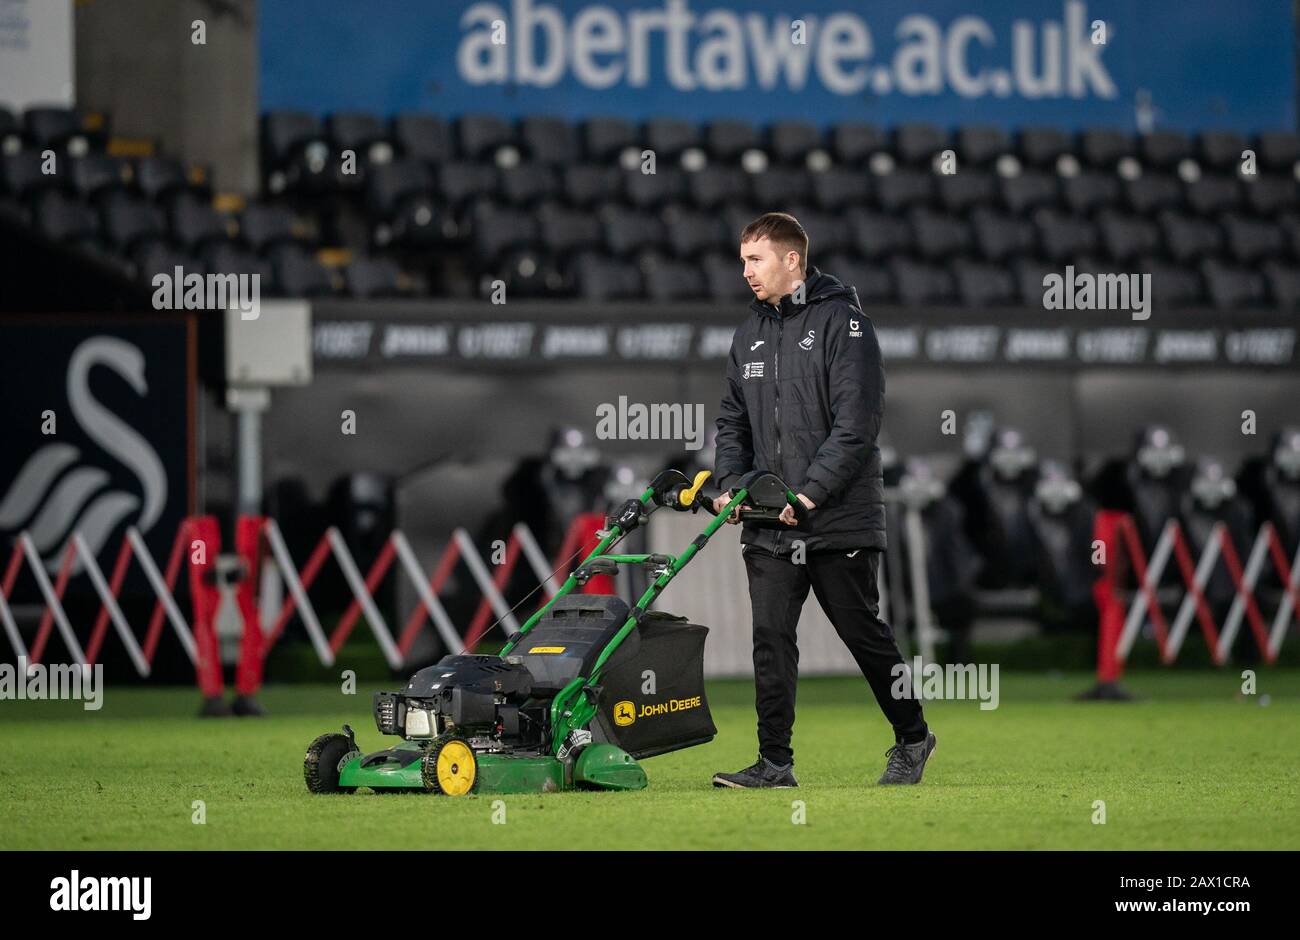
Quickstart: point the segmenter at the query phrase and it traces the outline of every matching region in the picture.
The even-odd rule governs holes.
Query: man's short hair
[[[801,268],[806,270],[809,242],[807,233],[795,217],[785,212],[769,212],[762,215],[747,225],[741,233],[741,243],[760,240],[766,236],[781,255],[790,250],[796,251],[799,255]]]

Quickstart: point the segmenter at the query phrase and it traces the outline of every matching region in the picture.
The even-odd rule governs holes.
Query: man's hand
[[[715,514],[720,514],[733,497],[731,493],[727,492],[720,495],[714,499],[713,505]],[[732,511],[727,520],[728,524],[735,524],[739,522],[738,508]]]
[[[779,521],[792,526],[797,524],[797,520],[794,513],[794,507],[787,504],[783,509],[779,517]],[[797,497],[807,509],[811,510],[816,508],[814,503],[807,497],[800,492]]]

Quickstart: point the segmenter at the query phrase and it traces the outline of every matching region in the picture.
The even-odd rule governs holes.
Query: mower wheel
[[[355,792],[356,787],[344,787],[339,784],[341,767],[344,759],[354,752],[351,743],[346,735],[339,733],[327,733],[316,738],[307,749],[304,761],[304,776],[308,790],[314,794],[337,793],[341,792],[350,793]]]
[[[434,739],[425,753],[421,763],[422,779],[426,790],[449,796],[464,796],[474,791],[478,783],[477,762],[471,747],[465,739],[455,735],[443,735]]]

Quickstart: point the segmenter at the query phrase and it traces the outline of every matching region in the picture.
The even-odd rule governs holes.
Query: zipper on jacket
[[[780,405],[779,366],[779,354],[783,336],[783,315],[778,306],[778,339],[774,354],[775,417],[776,447],[776,466],[773,470],[778,474],[782,473],[781,450]],[[782,533],[778,530],[775,534],[772,555],[775,559],[777,555],[776,548],[780,546],[782,539]]]

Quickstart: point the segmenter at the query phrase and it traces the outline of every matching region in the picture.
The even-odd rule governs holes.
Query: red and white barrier
[[[1099,511],[1094,521],[1094,538],[1104,543],[1106,560],[1093,591],[1099,613],[1098,682],[1104,684],[1117,681],[1147,618],[1151,622],[1163,664],[1174,663],[1196,618],[1215,665],[1224,665],[1244,617],[1249,622],[1254,640],[1267,663],[1277,659],[1290,618],[1300,623],[1300,553],[1289,563],[1273,525],[1265,523],[1258,532],[1244,568],[1224,523],[1215,524],[1195,566],[1184,533],[1176,520],[1168,520],[1147,560],[1133,518],[1125,512]],[[1223,561],[1235,586],[1234,600],[1221,626],[1216,624],[1204,593],[1218,562]],[[1270,558],[1284,590],[1270,629],[1266,628],[1256,595],[1260,575]],[[1171,558],[1177,563],[1185,591],[1171,628],[1159,603],[1157,589]],[[1123,604],[1125,557],[1132,565],[1138,584],[1125,612]]]

